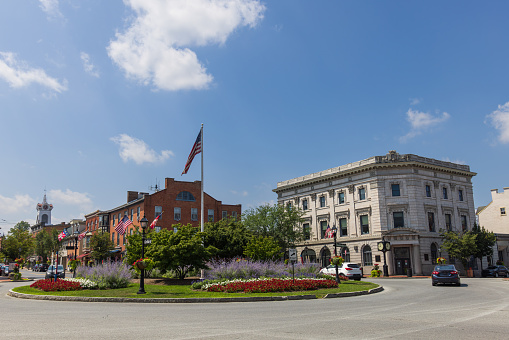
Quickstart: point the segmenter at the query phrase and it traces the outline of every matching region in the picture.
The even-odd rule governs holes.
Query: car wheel
[[[432,286],[436,286],[438,284],[436,282],[432,282]]]
[[[458,282],[457,281],[456,286],[461,286],[461,284],[462,283]]]

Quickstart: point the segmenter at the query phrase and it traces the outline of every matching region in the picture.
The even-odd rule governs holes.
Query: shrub
[[[128,286],[132,277],[130,270],[126,265],[120,262],[109,262],[100,264],[93,267],[79,266],[76,272],[77,277],[81,277],[86,278],[97,283],[99,289],[107,289],[124,288]]]
[[[50,279],[42,279],[44,280],[39,280],[30,285],[30,287],[39,289],[47,292],[50,291],[73,291],[82,289],[80,283],[76,282],[67,281],[59,279],[58,278],[56,282]]]

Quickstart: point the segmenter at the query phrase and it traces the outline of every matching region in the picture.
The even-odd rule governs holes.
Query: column
[[[413,261],[414,275],[423,275],[422,272],[422,268],[420,254],[420,245],[418,244],[416,244],[412,246],[413,252]]]

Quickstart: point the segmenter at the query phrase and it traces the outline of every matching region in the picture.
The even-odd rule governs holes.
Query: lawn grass
[[[57,292],[46,292],[27,286],[16,287],[12,290],[19,293],[38,295],[69,296],[94,297],[144,298],[214,298],[247,297],[287,296],[300,295],[316,295],[317,298],[322,298],[328,294],[360,291],[369,290],[379,286],[373,283],[362,281],[347,281],[340,284],[338,288],[303,291],[289,292],[261,293],[233,293],[198,291],[192,290],[190,286],[184,285],[145,285],[146,294],[137,294],[139,288],[139,284],[131,284],[126,288],[101,290],[88,290]]]

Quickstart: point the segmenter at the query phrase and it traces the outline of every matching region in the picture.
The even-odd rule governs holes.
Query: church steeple
[[[37,212],[38,210],[37,220],[37,224],[46,225],[50,225],[51,223],[51,210],[53,209],[53,205],[52,204],[48,204],[46,194],[45,192],[42,203],[38,203],[36,207]]]

